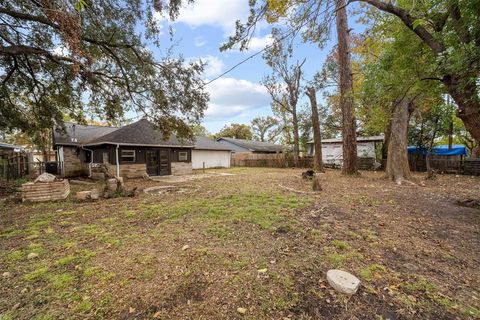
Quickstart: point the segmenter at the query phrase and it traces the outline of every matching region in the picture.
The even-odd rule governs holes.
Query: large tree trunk
[[[458,106],[457,116],[462,120],[467,130],[476,141],[480,141],[480,102],[478,99],[477,84],[475,80],[478,78],[475,69],[473,74],[460,75],[444,74],[442,81],[446,86],[450,94]],[[400,18],[404,24],[416,34],[432,51],[437,56],[443,54],[446,49],[443,44],[436,39],[436,32],[432,34],[427,28],[421,25],[414,26],[417,19],[417,17],[412,16],[410,12],[396,5],[390,1],[386,2],[377,0],[352,0],[365,2],[383,11],[392,14]],[[467,44],[474,44],[478,45],[478,41],[474,42],[468,42],[468,26],[463,26],[456,29],[460,42]],[[451,12],[458,9],[458,3],[452,2],[453,6],[449,7],[449,14],[453,14],[461,16],[461,12]],[[448,64],[442,69],[450,69]],[[439,33],[444,31],[438,31]]]
[[[353,82],[351,68],[351,63],[349,45],[349,40],[346,9],[344,0],[336,0],[336,19],[338,43],[338,49],[340,73],[340,102],[342,113],[342,127],[343,149],[343,162],[342,173],[351,175],[358,173],[357,166],[356,126],[354,112],[353,89]]]
[[[407,135],[408,131],[408,125],[410,113],[409,110],[409,102],[405,99],[403,99],[395,105],[391,123],[391,130],[388,148],[388,154],[386,168],[387,177],[400,185],[405,180],[410,180],[411,176],[408,159],[408,153],[407,149],[408,145],[408,139]]]
[[[299,162],[299,128],[297,114],[296,109],[297,108],[292,106],[292,114],[293,130],[294,148],[293,152],[294,158],[294,166],[298,168]]]
[[[310,100],[312,113],[312,122],[314,142],[314,169],[319,172],[324,172],[322,161],[322,152],[321,137],[320,124],[319,120],[317,102],[315,89],[312,87],[308,87],[306,93]]]
[[[451,76],[445,76],[442,81],[446,86],[450,94],[458,106],[457,116],[463,121],[466,129],[471,135],[474,140],[480,141],[480,103],[477,97],[476,84],[464,85],[460,85],[459,77]]]

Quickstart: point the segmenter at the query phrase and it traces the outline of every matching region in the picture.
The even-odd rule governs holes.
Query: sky
[[[248,0],[196,0],[195,3],[183,7],[178,18],[173,23],[160,16],[157,17],[162,31],[161,48],[152,48],[155,54],[159,55],[174,43],[174,52],[181,54],[187,59],[200,59],[207,63],[203,76],[206,81],[212,79],[249,56],[261,50],[271,42],[270,32],[272,27],[265,23],[261,23],[250,43],[248,52],[241,52],[235,49],[220,53],[219,47],[235,32],[235,20],[246,21],[249,13]],[[210,133],[217,133],[225,124],[236,123],[249,124],[252,119],[259,116],[271,115],[270,98],[265,88],[260,83],[263,77],[272,72],[260,54],[244,63],[224,76],[206,86],[206,90],[210,95],[210,100],[202,124]],[[304,69],[306,80],[311,79],[316,72],[320,70],[326,57],[336,42],[334,33],[323,50],[314,44],[306,44],[299,41],[294,50],[296,58],[300,59],[306,58]],[[354,19],[349,19],[349,26],[355,32],[361,31],[362,26],[356,23]],[[307,102],[304,96],[299,104]],[[173,31],[173,39],[170,34],[170,27]]]

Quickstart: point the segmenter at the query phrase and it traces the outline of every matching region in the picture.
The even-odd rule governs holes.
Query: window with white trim
[[[182,152],[184,151],[178,153],[178,160],[181,161],[187,161],[188,159],[188,152]]]
[[[134,163],[135,161],[135,150],[121,150],[121,162],[124,163]]]

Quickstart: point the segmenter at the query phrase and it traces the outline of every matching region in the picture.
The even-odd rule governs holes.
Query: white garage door
[[[222,167],[229,168],[230,166],[230,151],[203,150],[192,150],[192,163],[193,169],[202,169],[205,162],[205,168],[218,168]]]

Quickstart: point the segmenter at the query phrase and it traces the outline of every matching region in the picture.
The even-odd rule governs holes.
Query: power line
[[[204,87],[208,85],[229,73],[244,63],[251,59],[252,59],[265,51],[270,48],[273,47],[274,43],[267,45],[261,50],[253,54],[242,60],[219,75],[208,81],[203,85]],[[305,21],[296,28],[292,30],[286,34],[276,41],[282,41],[291,36],[308,23],[310,22],[310,19],[306,19]],[[330,8],[331,7],[327,7],[327,8],[318,14],[318,16],[325,14]],[[338,11],[340,8],[334,10],[334,12]],[[347,4],[342,7],[346,7],[348,3]]]

